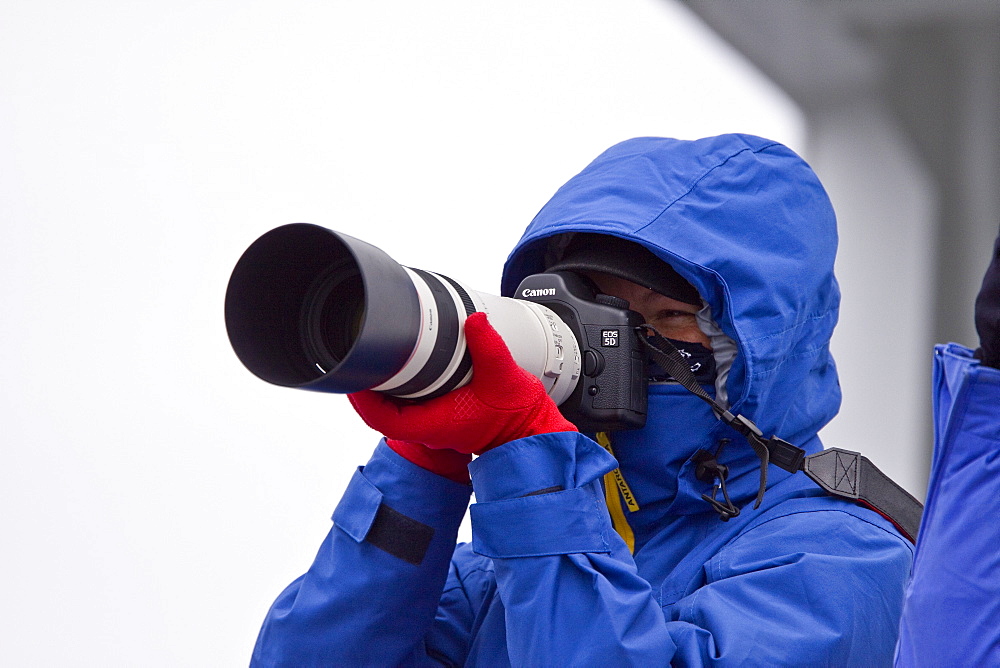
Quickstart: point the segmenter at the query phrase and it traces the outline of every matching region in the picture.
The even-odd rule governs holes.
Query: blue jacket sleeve
[[[511,665],[849,665],[887,665],[891,660],[903,591],[911,560],[909,546],[885,522],[863,520],[866,511],[829,499],[806,498],[777,515],[768,515],[693,568],[694,579],[679,589],[679,597],[665,597],[641,576],[623,541],[612,530],[600,487],[601,475],[615,466],[613,457],[581,435],[552,434],[516,441],[483,455],[470,466],[478,502],[472,506],[473,550],[490,558],[495,568],[497,593],[505,609],[506,646]],[[660,564],[668,572],[676,565]]]
[[[432,626],[445,584],[459,526],[467,508],[471,489],[419,468],[394,453],[382,441],[367,465],[356,472],[333,516],[334,525],[308,571],[285,589],[269,610],[254,649],[251,666],[400,665],[430,662],[424,640]]]
[[[591,440],[577,433],[542,435],[511,442],[474,460],[470,468],[478,502],[471,507],[474,552],[492,559],[495,570],[497,591],[505,609],[507,648],[511,665],[662,665],[673,653],[673,645],[648,582],[641,578],[623,540],[613,531],[603,497],[600,477],[617,466],[615,459]]]
[[[896,666],[1000,665],[1000,551],[996,548],[1000,535],[996,518],[1000,515],[1000,370],[980,365],[966,348],[953,344],[936,349],[933,380],[935,431],[935,445],[926,505],[917,545],[913,576],[907,590],[896,662]]]

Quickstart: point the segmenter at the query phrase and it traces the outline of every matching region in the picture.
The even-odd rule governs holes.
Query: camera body
[[[536,274],[526,277],[517,288],[515,298],[530,301],[546,307],[556,313],[570,329],[578,343],[581,359],[581,376],[574,391],[559,407],[563,415],[583,431],[596,431],[640,428],[645,425],[647,400],[647,356],[641,346],[635,329],[645,321],[640,314],[629,309],[628,302],[620,298],[599,293],[591,281],[573,272],[557,271]]]

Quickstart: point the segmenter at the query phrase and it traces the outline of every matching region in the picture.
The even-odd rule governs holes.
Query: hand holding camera
[[[537,434],[576,430],[573,424],[564,418],[539,379],[518,366],[504,342],[483,313],[475,313],[465,321],[465,334],[473,366],[472,379],[467,385],[437,398],[418,402],[398,399],[384,393],[365,391],[349,395],[351,402],[366,424],[391,439],[419,443],[433,449],[449,449],[468,454],[480,454],[492,448],[517,439]]]

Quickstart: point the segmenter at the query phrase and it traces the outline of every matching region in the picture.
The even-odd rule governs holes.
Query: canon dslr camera
[[[484,311],[519,365],[539,378],[565,417],[583,431],[641,428],[646,421],[647,357],[641,350],[636,329],[644,321],[623,299],[599,293],[589,279],[569,271],[544,272],[525,277],[512,299],[479,292],[441,274],[401,266],[375,246],[319,226],[299,223],[276,228],[257,239],[243,254],[232,273],[225,299],[225,320],[230,341],[239,359],[255,376],[277,385],[324,392],[347,393],[370,389],[406,399],[419,400],[440,396],[468,382],[473,371],[464,336],[464,320],[474,312]]]

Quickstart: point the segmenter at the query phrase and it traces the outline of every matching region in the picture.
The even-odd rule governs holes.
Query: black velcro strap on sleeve
[[[383,503],[379,507],[371,526],[365,538],[366,542],[402,560],[415,565],[421,565],[434,535],[434,528],[422,523],[399,512]]]

